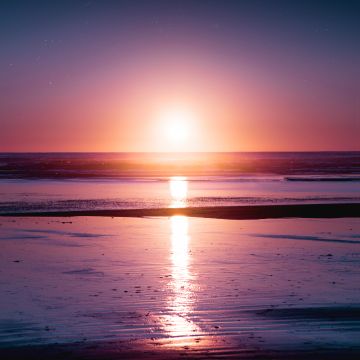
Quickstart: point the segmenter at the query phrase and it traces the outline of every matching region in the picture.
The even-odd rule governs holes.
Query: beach
[[[180,358],[299,359],[359,359],[360,291],[357,285],[359,276],[360,222],[359,177],[355,165],[359,158],[359,153],[255,153],[151,155],[143,154],[1,154],[0,161],[0,357],[7,359],[176,359]]]
[[[66,0],[62,1],[14,0],[0,3],[0,360],[164,360],[187,359],[293,360],[360,360],[360,120],[359,114],[360,1],[212,0]]]
[[[296,358],[336,359],[339,355],[356,359],[360,353],[358,342],[360,326],[359,290],[357,286],[359,264],[360,228],[358,218],[314,219],[224,220],[172,215],[165,217],[137,218],[101,217],[0,217],[1,269],[0,353],[7,358],[53,359],[182,358]]]

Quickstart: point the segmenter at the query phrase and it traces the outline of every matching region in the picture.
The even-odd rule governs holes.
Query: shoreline
[[[330,360],[336,360],[342,357],[350,360],[355,360],[359,358],[360,352],[360,347],[354,347],[348,348],[334,347],[311,349],[302,348],[286,349],[277,349],[262,347],[252,347],[244,344],[228,349],[223,348],[214,350],[205,348],[196,349],[192,349],[181,347],[177,349],[171,349],[161,342],[155,341],[146,344],[144,341],[135,340],[131,341],[116,341],[78,342],[65,344],[31,345],[0,349],[0,354],[10,359],[17,360],[21,360],[25,358],[31,360],[45,360],[49,359],[58,360],[62,359],[83,360],[87,360],[91,359],[95,360],[140,359],[147,359],[151,360],[156,359],[167,360],[184,359],[216,359],[233,358],[245,360],[263,359],[264,360],[286,360],[290,359],[303,360],[315,359]]]
[[[107,217],[168,217],[178,215],[192,217],[222,219],[235,220],[245,220],[291,218],[333,218],[360,217],[360,203],[337,203],[335,204],[312,204],[290,205],[262,205],[240,206],[208,207],[165,208],[133,209],[91,210],[53,211],[41,212],[24,212],[0,213],[0,217],[82,217],[86,216]]]

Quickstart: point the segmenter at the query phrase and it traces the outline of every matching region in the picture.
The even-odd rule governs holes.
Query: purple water
[[[286,203],[313,203],[356,202],[360,201],[360,152],[326,152],[324,153],[195,153],[170,154],[156,153],[92,153],[0,154],[0,212],[102,209],[202,206],[217,206]]]

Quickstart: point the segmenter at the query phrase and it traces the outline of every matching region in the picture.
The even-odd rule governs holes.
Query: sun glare
[[[187,178],[182,176],[174,176],[170,178],[169,183],[171,199],[171,203],[170,207],[176,208],[177,207],[181,208],[186,206],[186,203],[188,188]]]
[[[189,266],[190,259],[189,252],[189,243],[190,239],[189,232],[189,221],[186,216],[176,215],[171,217],[171,251],[172,275],[169,279],[169,287],[170,291],[168,301],[169,314],[163,317],[163,324],[167,333],[172,337],[177,337],[180,339],[172,344],[175,346],[192,346],[196,345],[194,336],[201,330],[192,320],[192,316],[194,305],[194,297],[192,283],[195,277],[191,272]]]
[[[192,129],[194,122],[194,114],[190,111],[186,109],[178,108],[174,108],[163,112],[161,115],[161,121],[164,132],[166,137],[169,142],[180,145],[184,145],[189,139],[193,129]]]

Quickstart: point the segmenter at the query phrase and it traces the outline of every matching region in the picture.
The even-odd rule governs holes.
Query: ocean
[[[359,171],[360,153],[300,153],[96,154],[1,154],[0,159],[0,358],[5,359],[90,359],[155,359],[204,358],[319,359],[359,359],[360,309],[359,303],[360,227],[359,218],[360,176]],[[152,209],[130,211],[125,209]]]
[[[335,203],[359,202],[360,198],[360,152],[325,152],[283,153],[270,152],[266,153],[4,153],[0,154],[0,213],[35,211],[120,209],[135,209],[177,207],[222,206],[268,204]]]

